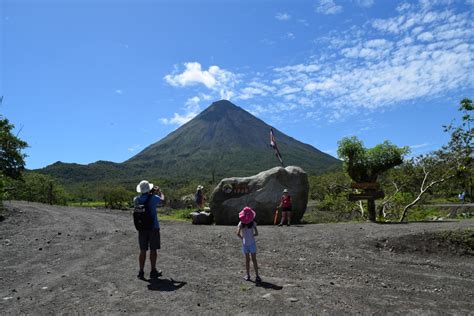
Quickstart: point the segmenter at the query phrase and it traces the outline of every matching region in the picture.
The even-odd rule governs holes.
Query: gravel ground
[[[181,315],[186,314],[238,315],[297,314],[301,315],[330,314],[447,314],[474,315],[474,256],[442,251],[438,253],[412,252],[401,253],[380,245],[395,240],[417,241],[417,234],[439,231],[474,228],[474,220],[383,225],[370,223],[295,225],[288,227],[259,226],[258,251],[257,256],[263,281],[261,287],[244,280],[244,261],[240,249],[240,241],[235,235],[235,226],[194,226],[186,222],[161,221],[162,248],[158,257],[158,265],[164,275],[156,281],[143,281],[136,278],[138,249],[137,234],[133,226],[130,212],[86,208],[53,206],[23,202],[5,202],[9,215],[0,225],[0,314],[137,314]]]

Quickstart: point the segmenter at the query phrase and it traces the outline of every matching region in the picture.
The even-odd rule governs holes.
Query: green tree
[[[0,114],[0,201],[5,198],[7,183],[12,179],[17,179],[21,177],[21,174],[24,169],[26,155],[21,151],[27,147],[27,143],[13,134],[14,125],[9,122],[9,120]],[[0,99],[0,105],[3,99],[2,96]]]
[[[369,149],[365,148],[362,141],[354,136],[343,138],[338,144],[338,157],[344,161],[343,167],[352,180],[358,183],[369,182],[376,182],[378,177],[383,173],[388,170],[403,163],[403,157],[409,152],[408,147],[398,147],[388,141]],[[375,221],[376,217],[375,208],[375,203],[374,199],[368,199],[368,210],[369,220]],[[362,213],[363,209],[361,202],[359,205]]]
[[[26,172],[21,179],[11,182],[15,189],[10,192],[12,198],[18,200],[25,200],[27,201],[54,204],[66,205],[69,197],[63,187],[50,177],[39,173],[31,172]]]
[[[109,187],[103,189],[102,193],[102,197],[104,201],[106,208],[118,209],[122,209],[129,206],[131,204],[134,194],[134,193],[129,191],[122,187]]]
[[[451,160],[456,162],[458,166],[457,171],[456,178],[460,183],[463,191],[468,192],[469,197],[472,201],[473,195],[473,187],[474,169],[473,158],[474,136],[474,128],[473,124],[474,118],[471,114],[474,109],[474,106],[471,99],[465,98],[460,101],[459,111],[462,112],[462,116],[460,124],[456,126],[452,123],[444,127],[444,131],[451,133],[449,143],[441,148],[446,155],[451,155]]]
[[[375,182],[378,176],[384,172],[394,167],[403,163],[403,158],[409,151],[408,147],[398,147],[390,142],[386,141],[369,149],[365,148],[362,141],[355,136],[351,137],[346,137],[338,142],[338,157],[344,161],[344,168],[354,182]]]
[[[472,199],[473,157],[473,147],[474,131],[470,124],[474,121],[471,113],[474,109],[472,101],[466,98],[461,100],[459,109],[462,113],[462,121],[457,127],[452,124],[443,127],[445,132],[451,132],[451,136],[449,142],[439,150],[433,152],[429,154],[416,157],[407,162],[403,169],[406,176],[407,182],[415,183],[418,188],[413,200],[404,207],[399,221],[404,221],[409,210],[423,199],[424,195],[428,193],[440,185],[449,181],[456,181],[452,185],[456,186],[456,182],[461,184],[463,190],[468,191]]]

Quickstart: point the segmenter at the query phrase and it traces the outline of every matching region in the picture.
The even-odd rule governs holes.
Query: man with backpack
[[[135,207],[134,214],[134,222],[138,232],[139,245],[140,249],[139,260],[139,272],[137,277],[144,280],[144,267],[146,259],[146,252],[150,249],[150,262],[151,266],[150,279],[157,278],[161,275],[161,271],[156,270],[157,253],[157,249],[160,249],[160,228],[157,213],[157,209],[158,205],[164,202],[165,198],[159,187],[157,187],[145,180],[143,180],[137,185],[136,190],[140,195],[134,198],[134,203]]]

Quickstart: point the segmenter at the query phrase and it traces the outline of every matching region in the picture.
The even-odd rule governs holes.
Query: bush
[[[129,191],[122,187],[115,187],[103,189],[102,193],[102,197],[104,201],[106,208],[118,209],[122,209],[133,206],[132,205],[133,198],[135,194],[133,192]]]
[[[45,175],[31,172],[24,174],[22,179],[18,180],[12,180],[8,182],[9,190],[7,192],[7,197],[11,199],[22,200],[44,203],[66,205],[69,197],[64,188],[51,178]]]

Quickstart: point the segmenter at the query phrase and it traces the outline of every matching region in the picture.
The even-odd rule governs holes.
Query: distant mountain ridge
[[[135,181],[140,178],[159,178],[180,179],[189,178],[210,179],[214,176],[216,181],[223,177],[234,176],[248,176],[279,165],[269,141],[270,126],[243,109],[226,100],[222,100],[213,103],[193,119],[177,129],[159,141],[149,146],[128,160],[122,163],[117,163],[101,161],[86,165],[73,164],[57,162],[44,168],[35,171],[51,175],[65,184],[72,181],[87,182],[108,179]],[[312,146],[298,141],[273,128],[285,165],[299,165],[308,173],[321,173],[340,165],[340,161],[333,157],[320,151]]]

